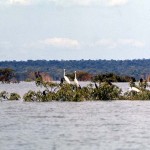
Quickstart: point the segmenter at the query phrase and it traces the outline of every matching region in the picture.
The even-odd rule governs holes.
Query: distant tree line
[[[112,73],[117,75],[118,76],[131,76],[137,79],[138,81],[142,76],[142,78],[146,78],[150,73],[150,59],[139,59],[135,60],[60,60],[62,61],[56,60],[48,60],[50,61],[45,60],[41,60],[15,61],[1,61],[0,64],[0,68],[10,68],[15,71],[15,75],[16,77],[19,81],[24,80],[26,80],[31,72],[39,71],[42,72],[49,74],[52,79],[55,80],[60,80],[60,79],[63,75],[63,70],[65,67],[66,71],[66,74],[72,75],[71,77],[73,78],[73,74],[75,70],[79,73],[81,78],[82,73],[87,73],[89,77],[86,76],[86,78],[90,78],[90,75],[95,76],[101,74],[107,74]]]
[[[100,74],[93,77],[92,80],[94,82],[126,82],[135,81],[137,80],[133,77],[127,76],[121,76],[111,73],[108,73],[104,74]]]

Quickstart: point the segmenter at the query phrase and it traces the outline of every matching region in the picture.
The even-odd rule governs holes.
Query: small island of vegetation
[[[150,91],[146,89],[147,85],[146,81],[141,79],[138,86],[136,85],[135,84],[135,80],[136,81],[134,77],[124,76],[118,76],[112,73],[101,74],[94,76],[93,77],[88,74],[88,78],[89,76],[91,79],[91,83],[86,86],[82,87],[78,84],[78,80],[76,78],[80,75],[87,74],[82,72],[77,73],[73,74],[64,75],[59,84],[53,81],[48,82],[44,80],[44,75],[43,77],[41,72],[35,72],[34,75],[34,81],[37,87],[38,86],[44,87],[44,91],[31,91],[31,90],[24,94],[23,98],[22,99],[26,102],[40,102],[61,101],[77,102],[86,101],[101,101],[101,100],[105,101],[112,100],[110,101],[117,100],[150,100]],[[6,68],[7,69],[1,69],[0,76],[0,81],[3,83],[10,83],[12,78],[14,78],[14,71],[10,69]],[[20,95],[16,93],[9,93],[5,91],[0,91],[0,99],[3,100],[17,100],[21,99]],[[130,87],[132,88],[131,90],[124,93],[122,91],[119,87],[113,84],[113,82],[129,82],[130,80]],[[65,77],[72,80],[74,79],[71,84],[66,81]],[[134,88],[136,89],[138,90],[134,90]]]

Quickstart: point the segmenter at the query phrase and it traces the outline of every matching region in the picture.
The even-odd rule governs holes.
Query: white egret
[[[140,90],[138,88],[134,87],[130,87],[129,90],[130,91],[140,92]]]
[[[74,82],[77,87],[79,87],[79,83],[76,77],[76,70],[75,73]]]
[[[70,84],[70,80],[69,79],[65,74],[65,68],[64,71],[64,79],[66,82],[66,83]]]

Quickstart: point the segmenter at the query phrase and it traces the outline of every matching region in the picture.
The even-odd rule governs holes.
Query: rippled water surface
[[[63,102],[35,103],[30,103],[19,101],[14,102],[2,101],[0,104],[0,150],[95,150],[99,149],[104,150],[150,150],[150,101],[120,101],[98,102],[81,102],[77,103],[71,102]],[[3,89],[7,88],[10,92],[11,91],[19,90],[20,94],[28,90],[27,85],[22,86],[18,87],[18,85],[9,85],[9,87],[4,86],[0,85],[0,88]],[[34,86],[30,86],[30,88],[34,88]]]

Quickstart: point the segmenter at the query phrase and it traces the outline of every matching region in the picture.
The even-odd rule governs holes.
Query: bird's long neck
[[[76,70],[75,72],[75,80],[76,78]]]

